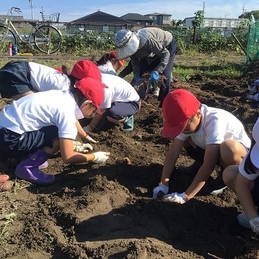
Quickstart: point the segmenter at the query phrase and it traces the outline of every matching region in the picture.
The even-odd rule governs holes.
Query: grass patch
[[[188,60],[183,60],[182,61],[180,57],[178,62],[176,58],[173,70],[173,75],[183,81],[188,81],[192,77],[198,74],[205,77],[210,78],[214,78],[219,76],[224,78],[238,77],[242,76],[244,72],[243,67],[242,58],[236,60],[230,61],[223,58],[216,57],[218,58],[211,58],[201,59],[197,58],[193,59],[189,58]]]

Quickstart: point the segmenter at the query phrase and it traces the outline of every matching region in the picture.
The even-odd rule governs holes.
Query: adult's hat
[[[98,80],[93,79],[95,78],[89,77],[85,77],[77,82],[75,85],[75,87],[79,89],[81,92],[87,99],[88,100],[92,101],[93,105],[96,106],[97,109],[99,113],[101,113],[100,108],[100,106],[103,100],[104,96],[104,89],[106,86]]]
[[[131,56],[138,50],[140,41],[139,40],[136,35],[132,31],[124,29],[120,30],[115,34],[115,43],[116,49],[117,59],[124,59]]]
[[[142,29],[140,29],[135,32],[135,34],[139,40],[140,41],[139,46],[138,48],[142,48],[144,46],[148,39],[149,35],[148,31],[144,28]]]
[[[125,62],[125,60],[123,59],[119,59],[117,58],[117,54],[116,51],[111,51],[110,54],[111,56],[117,60],[119,60],[118,61],[121,66],[124,66]]]
[[[101,81],[101,74],[99,69],[92,61],[88,60],[84,59],[86,60],[81,60],[76,63],[73,67],[71,73],[71,75],[78,79],[79,80],[86,77],[90,77],[95,79]]]
[[[163,135],[168,138],[172,138],[180,134],[184,130],[188,123],[188,120],[193,117],[199,108],[200,104],[199,100],[190,92],[184,89],[176,89],[178,90],[171,91],[165,98],[163,102],[162,109],[163,114],[165,119],[165,123],[163,129]]]

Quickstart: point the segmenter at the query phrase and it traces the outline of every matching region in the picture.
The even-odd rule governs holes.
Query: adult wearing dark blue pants
[[[164,99],[170,90],[171,76],[176,49],[176,42],[171,33],[163,30],[159,28],[151,27],[149,28],[143,28],[138,30],[134,32],[125,29],[118,31],[115,35],[115,42],[117,57],[123,59],[130,57],[135,83],[138,84],[143,73],[147,72],[151,72],[151,81],[154,82],[158,80],[159,76],[163,74],[166,78],[164,82],[164,85],[160,88],[158,100],[160,101],[160,107]],[[123,70],[120,74],[120,76],[123,76]]]

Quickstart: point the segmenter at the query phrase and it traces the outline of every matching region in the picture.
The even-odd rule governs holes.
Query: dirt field
[[[177,258],[188,259],[235,259],[259,258],[259,239],[249,229],[245,229],[237,223],[236,217],[241,210],[236,194],[228,189],[218,196],[209,195],[205,196],[199,195],[184,205],[180,205],[151,199],[153,187],[157,186],[162,169],[165,153],[171,141],[162,137],[161,132],[163,121],[158,103],[153,95],[143,105],[140,113],[135,116],[135,129],[131,132],[124,132],[119,125],[108,131],[93,135],[100,142],[94,145],[94,150],[111,151],[111,156],[105,165],[85,164],[68,166],[62,163],[58,154],[49,160],[50,165],[46,172],[57,175],[55,183],[49,186],[39,187],[15,178],[11,165],[8,170],[10,177],[16,182],[12,191],[0,193],[0,258],[19,259],[58,259],[82,258],[97,259],[173,259]],[[239,99],[247,89],[246,79],[232,79],[216,78],[210,81],[198,75],[183,84],[180,80],[172,86],[176,88],[182,87],[188,89],[197,95],[200,100],[208,105],[223,108],[233,113],[244,123],[250,136],[252,127],[258,116],[258,110],[250,103],[243,102]],[[172,176],[170,190],[183,192],[193,179],[188,176],[181,174],[176,169]],[[187,165],[193,162],[183,153],[177,165]],[[127,156],[131,162],[130,166],[120,161]],[[3,217],[10,214],[14,216],[8,219]],[[2,106],[8,101],[1,99]],[[216,176],[217,168],[211,177]]]

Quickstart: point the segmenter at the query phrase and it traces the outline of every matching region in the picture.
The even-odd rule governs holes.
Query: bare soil
[[[153,189],[159,182],[165,154],[171,141],[161,136],[163,121],[156,97],[150,95],[148,99],[142,106],[141,112],[135,116],[135,126],[133,132],[124,132],[119,124],[112,129],[93,135],[100,142],[94,145],[95,150],[111,151],[111,158],[103,165],[90,164],[65,165],[58,154],[49,160],[50,165],[46,172],[56,175],[56,181],[52,185],[41,187],[16,179],[11,164],[7,171],[15,185],[11,191],[0,193],[0,258],[19,259],[75,258],[104,259],[158,259],[163,258],[204,259],[236,259],[259,258],[259,240],[250,229],[246,229],[238,224],[236,217],[242,210],[235,193],[228,189],[218,195],[199,195],[184,205],[180,205],[151,199]],[[172,85],[172,89],[181,87],[192,91],[203,103],[228,110],[238,117],[245,125],[249,134],[258,116],[258,112],[253,103],[243,101],[242,97],[247,88],[247,78],[222,78],[206,79],[201,75],[197,75],[186,82],[179,80]],[[192,180],[191,176],[180,174],[176,169],[172,176],[170,190],[182,192],[186,189]],[[193,162],[183,151],[177,165],[188,165]],[[14,217],[9,220],[3,217],[15,212]],[[1,105],[7,104],[9,100],[1,99]],[[124,157],[129,158],[130,163],[125,162]],[[217,175],[217,167],[211,177]]]

